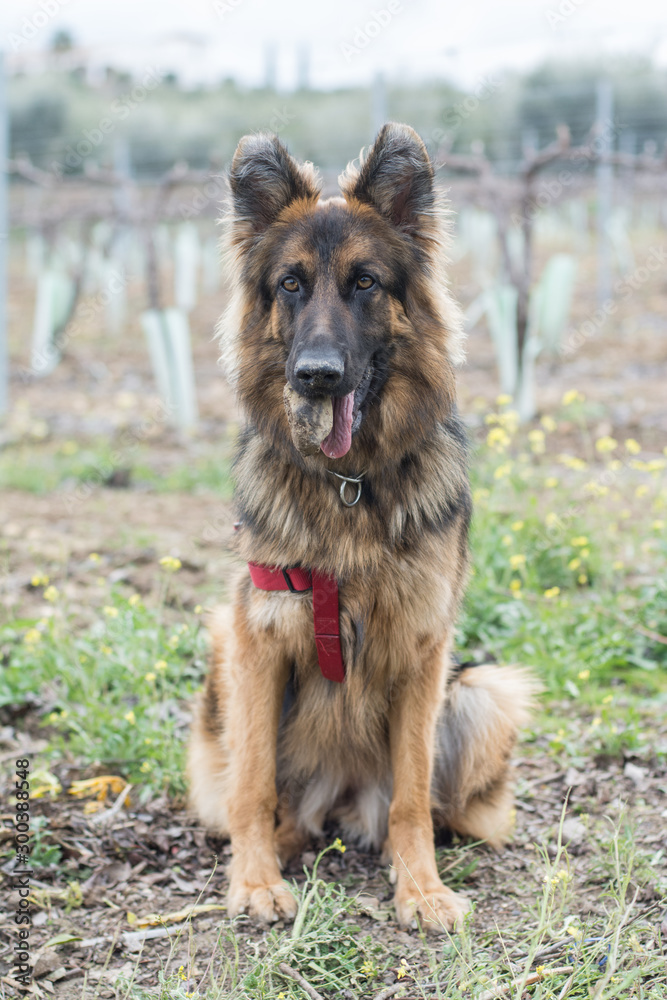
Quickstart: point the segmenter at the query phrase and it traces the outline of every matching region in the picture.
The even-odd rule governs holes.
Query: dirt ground
[[[86,871],[77,899],[48,899],[49,889],[67,887],[63,878],[33,881],[37,896],[43,890],[42,907],[33,920],[38,972],[54,980],[52,995],[73,1000],[80,997],[84,973],[102,998],[115,997],[114,981],[135,971],[136,985],[155,986],[160,968],[172,972],[183,964],[195,979],[203,974],[212,953],[219,954],[218,935],[219,916],[214,912],[194,918],[196,947],[186,930],[179,938],[177,924],[168,916],[195,903],[220,905],[224,897],[229,846],[205,835],[186,813],[159,799],[128,811],[101,834],[83,813],[83,803],[41,801],[38,807],[62,852],[69,882],[76,880],[78,868]],[[531,920],[541,889],[542,867],[533,844],[546,844],[551,857],[555,855],[562,809],[569,794],[569,804],[563,839],[567,842],[579,914],[588,919],[602,916],[606,905],[600,894],[606,872],[591,877],[601,840],[625,810],[633,816],[637,848],[654,855],[667,849],[665,796],[667,771],[650,752],[624,760],[587,760],[585,768],[562,770],[548,749],[548,732],[534,742],[520,747],[517,759],[517,820],[514,841],[498,854],[484,847],[473,848],[466,858],[477,863],[460,888],[476,904],[474,922],[476,931],[506,929],[520,920]],[[392,887],[378,857],[349,847],[343,856],[335,851],[325,857],[319,874],[360,895],[355,921],[362,934],[369,933],[399,959],[406,956],[413,969],[428,973],[427,958],[417,933],[398,930],[391,913]],[[170,936],[147,940],[142,948],[118,940],[121,932],[131,930],[127,912],[142,918],[157,912],[171,928]],[[268,933],[242,918],[237,931],[247,958],[266,945]],[[332,841],[332,837],[315,844],[287,870],[286,877],[303,882],[302,865],[312,865],[316,852]],[[662,918],[650,889],[637,900],[637,913],[652,913],[656,923]],[[38,947],[58,933],[82,937],[83,942],[40,951]],[[653,732],[652,747],[667,745],[667,723],[663,716]],[[7,727],[2,734],[4,758],[9,746],[27,748],[24,738],[17,743]],[[446,848],[441,854],[441,871],[451,878],[451,862]],[[582,730],[591,721],[580,719]],[[571,703],[561,711],[571,713]]]
[[[2,494],[0,590],[6,617],[34,617],[48,613],[39,589],[29,587],[36,569],[48,573],[66,595],[72,613],[84,623],[100,582],[82,565],[92,551],[102,556],[101,575],[149,597],[154,592],[158,558],[169,553],[182,559],[178,596],[184,608],[211,604],[223,597],[233,559],[226,550],[233,516],[231,504],[209,489],[168,493],[132,486],[122,488],[95,485],[83,503],[71,504],[72,484],[43,495],[8,489]],[[45,991],[60,998],[80,997],[84,972],[103,998],[115,996],[114,980],[137,966],[136,983],[153,985],[171,950],[168,938],[149,940],[141,954],[112,941],[128,927],[127,914],[171,913],[193,903],[221,903],[229,847],[207,837],[182,810],[160,799],[130,810],[100,834],[77,802],[39,802],[67,862],[70,881],[86,870],[78,900],[49,899],[50,881],[34,883],[45,901],[34,922],[34,948],[65,930],[83,938],[103,938],[98,944],[65,946],[42,954],[42,973],[65,970]],[[570,839],[575,881],[588,870],[607,816],[617,817],[626,802],[635,822],[639,844],[651,852],[667,851],[667,773],[651,753],[626,760],[588,760],[582,769],[559,769],[545,733],[518,750],[517,836],[499,855],[480,847],[473,850],[477,865],[462,888],[477,904],[474,925],[489,929],[521,917],[538,896],[540,877],[532,845],[540,840],[554,847],[563,803],[569,790]],[[31,288],[16,266],[11,317],[13,410],[0,434],[0,446],[50,450],[69,440],[113,439],[125,428],[140,425],[157,402],[147,354],[136,320],[119,339],[110,339],[94,327],[80,330],[57,369],[46,379],[24,378],[33,298]],[[543,358],[538,367],[539,411],[553,412],[566,389],[577,388],[600,407],[598,432],[638,438],[648,448],[663,448],[667,429],[667,279],[659,272],[636,295],[621,303],[614,324],[590,339],[567,362]],[[187,438],[162,425],[145,437],[152,465],[158,472],[224,451],[240,418],[217,364],[212,332],[225,299],[222,292],[199,304],[191,319],[201,421],[197,434]],[[389,915],[391,889],[378,858],[349,847],[345,855],[327,854],[320,873],[364,894],[356,922],[400,955],[414,952],[416,964],[425,962],[417,935],[399,931]],[[468,362],[459,379],[461,409],[474,430],[498,393],[496,369],[488,334],[481,326],[470,333]],[[44,732],[28,717],[8,720],[0,732],[0,755],[5,762],[43,745]],[[203,972],[218,935],[216,913],[196,918],[196,970]],[[575,326],[595,311],[593,260],[584,260],[575,305]],[[583,911],[601,907],[599,885],[582,876],[576,892]],[[454,283],[465,305],[477,293],[464,264],[454,267]],[[170,967],[188,964],[189,939],[186,932],[174,947]],[[324,842],[313,847],[286,875],[298,879]],[[667,721],[654,718],[654,747],[667,741]],[[250,950],[265,934],[246,924],[242,931]],[[140,290],[132,289],[133,312],[140,307]],[[655,900],[646,897],[639,903],[649,911]],[[583,730],[591,721],[583,715],[577,722]]]

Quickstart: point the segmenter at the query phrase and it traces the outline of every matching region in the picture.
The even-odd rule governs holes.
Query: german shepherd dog
[[[509,758],[520,726],[527,718],[534,688],[530,675],[511,667],[455,668],[451,658],[452,635],[466,576],[468,526],[471,513],[464,434],[455,407],[454,365],[461,357],[461,318],[442,275],[446,228],[426,147],[409,126],[388,123],[357,166],[349,166],[340,181],[342,196],[322,200],[314,167],[296,162],[276,137],[263,134],[242,138],[232,161],[227,239],[232,296],[221,326],[223,359],[247,419],[236,458],[237,550],[244,561],[286,584],[279,590],[256,585],[246,567],[239,577],[232,606],[211,615],[212,664],[195,717],[188,764],[192,806],[208,829],[232,839],[228,914],[246,913],[265,921],[294,917],[298,906],[279,869],[330,818],[348,839],[384,850],[394,883],[398,923],[440,931],[453,928],[469,905],[439,878],[434,851],[434,826],[502,845],[513,823]],[[345,680],[326,678],[317,636],[315,579],[334,581],[339,603],[337,625]],[[333,416],[305,454],[296,446],[284,391],[298,402],[319,401]],[[312,579],[313,590],[294,585],[294,569]]]

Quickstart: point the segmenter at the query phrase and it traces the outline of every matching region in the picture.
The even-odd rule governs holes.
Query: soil
[[[114,996],[114,979],[137,966],[135,982],[152,986],[170,954],[168,938],[149,940],[141,955],[109,940],[128,928],[127,914],[171,913],[192,904],[223,901],[229,847],[206,836],[176,804],[159,801],[121,812],[112,827],[100,833],[79,802],[61,800],[39,804],[61,849],[66,869],[44,870],[34,885],[45,892],[80,880],[81,903],[70,909],[55,897],[36,915],[32,943],[35,955],[52,936],[67,931],[83,938],[105,937],[100,945],[67,945],[43,956],[42,991],[61,998],[80,997],[84,972],[103,998]],[[184,562],[178,580],[180,601],[185,609],[223,599],[232,559],[227,550],[233,509],[211,489],[167,494],[134,487],[95,486],[83,503],[71,503],[71,486],[43,495],[7,490],[1,499],[2,597],[8,617],[34,617],[48,613],[39,589],[29,586],[37,567],[63,589],[77,621],[87,622],[99,582],[84,564],[92,551],[101,554],[100,574],[150,598],[156,587],[157,559],[168,553]],[[600,909],[603,874],[592,878],[601,839],[626,802],[635,822],[639,847],[657,857],[656,867],[665,874],[667,771],[649,751],[643,759],[587,760],[578,770],[558,764],[545,733],[519,749],[516,835],[511,845],[497,854],[480,846],[470,851],[477,864],[462,888],[476,903],[475,926],[490,929],[523,917],[540,894],[542,867],[533,845],[540,842],[555,850],[562,807],[568,794],[572,860],[579,913],[594,913]],[[0,445],[38,448],[71,440],[114,439],[124,428],[141,427],[158,402],[137,318],[114,340],[92,324],[78,328],[60,365],[45,380],[26,373],[34,290],[15,261],[10,315],[13,408]],[[556,411],[564,392],[575,387],[599,408],[598,432],[638,438],[648,450],[663,450],[667,428],[667,281],[660,271],[620,303],[614,321],[587,339],[569,360],[541,359],[538,366],[538,404],[541,412]],[[211,335],[226,298],[222,292],[206,296],[190,317],[201,422],[196,435],[187,437],[159,424],[146,436],[154,468],[167,470],[200,454],[222,453],[240,418],[216,360],[218,351]],[[399,956],[414,954],[414,964],[428,968],[419,935],[398,930],[390,914],[391,886],[378,858],[349,847],[344,855],[333,852],[325,857],[320,874],[365,897],[355,921]],[[459,377],[461,410],[474,429],[498,394],[496,367],[488,334],[481,324],[469,336],[468,363]],[[28,717],[0,732],[2,759],[7,762],[23,751],[38,749],[43,736]],[[596,313],[594,261],[589,255],[582,262],[573,320],[577,326]],[[202,975],[216,946],[218,918],[214,912],[196,918],[196,973]],[[453,268],[453,281],[465,306],[479,293],[464,261]],[[188,931],[174,945],[169,967],[188,966]],[[240,924],[248,952],[267,935],[247,921]],[[313,863],[317,843],[286,874],[302,882],[302,863]],[[653,719],[655,747],[667,741],[667,722]],[[143,308],[141,288],[130,288],[131,316]],[[637,901],[638,908],[652,913],[655,900],[649,891]],[[8,912],[0,924],[4,942],[14,933]],[[640,262],[650,247],[649,237],[635,252]],[[577,429],[562,432],[576,451]],[[553,715],[573,712],[570,706],[553,706]],[[65,784],[78,774],[71,770],[60,776]],[[441,860],[447,878],[448,853]],[[582,716],[581,731],[591,722]],[[59,979],[52,968],[66,970]]]

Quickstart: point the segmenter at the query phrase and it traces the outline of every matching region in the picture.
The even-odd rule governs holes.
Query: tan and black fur
[[[242,140],[232,162],[228,245],[234,297],[222,325],[223,358],[247,418],[236,461],[239,553],[244,560],[287,567],[300,565],[334,574],[339,582],[341,640],[348,678],[341,686],[323,679],[317,666],[311,596],[255,590],[246,571],[239,576],[232,607],[217,610],[211,620],[212,664],[196,715],[189,757],[191,801],[203,823],[233,841],[228,913],[246,911],[266,921],[295,915],[296,902],[280,875],[280,865],[331,817],[340,824],[342,835],[386,852],[396,879],[395,913],[403,926],[418,918],[429,929],[451,928],[466,909],[466,901],[441,884],[434,857],[434,824],[500,845],[511,828],[510,754],[533,695],[533,681],[520,669],[486,666],[456,672],[450,658],[454,623],[466,577],[468,525],[471,511],[464,436],[455,408],[454,364],[460,360],[460,317],[442,276],[443,216],[435,196],[432,167],[423,143],[410,127],[386,125],[367,155],[341,178],[342,197],[322,200],[313,167],[297,164],[274,136],[250,136]],[[286,380],[297,386],[299,352],[327,349],[344,359],[340,394],[367,383],[351,448],[342,458],[299,454],[292,442],[282,397]],[[360,503],[351,509],[340,504],[338,483],[327,470],[351,476],[365,472]],[[298,296],[285,294],[284,274],[298,275]],[[374,278],[369,294],[359,292],[359,272]]]

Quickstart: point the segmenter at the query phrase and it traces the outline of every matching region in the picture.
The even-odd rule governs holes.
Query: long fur
[[[220,328],[224,364],[248,419],[235,462],[240,558],[270,565],[313,567],[335,575],[339,583],[341,641],[348,679],[340,686],[323,679],[317,667],[310,595],[258,591],[241,571],[232,608],[215,612],[210,624],[213,652],[206,688],[197,708],[188,762],[192,805],[206,826],[233,839],[229,913],[245,910],[266,921],[295,914],[295,902],[280,879],[278,866],[330,817],[363,845],[384,848],[397,876],[396,907],[399,923],[409,924],[415,915],[430,929],[454,926],[467,905],[440,882],[433,853],[433,823],[500,845],[511,828],[510,753],[536,690],[530,676],[515,668],[480,667],[457,672],[450,663],[453,628],[467,573],[467,531],[471,512],[465,438],[455,407],[454,365],[461,359],[461,319],[442,274],[447,235],[447,215],[434,189],[433,170],[422,141],[408,126],[386,125],[369,152],[341,178],[342,197],[322,201],[314,168],[296,163],[274,136],[251,136],[239,143],[230,174],[232,201],[225,234],[231,299]],[[373,353],[375,386],[349,453],[334,462],[322,454],[303,458],[293,445],[281,397],[295,326],[275,287],[277,278],[293,260],[323,283],[327,323],[348,308],[336,285],[356,259],[370,260],[380,286],[351,336]],[[361,501],[352,509],[342,506],[329,469],[348,476],[365,471]]]

